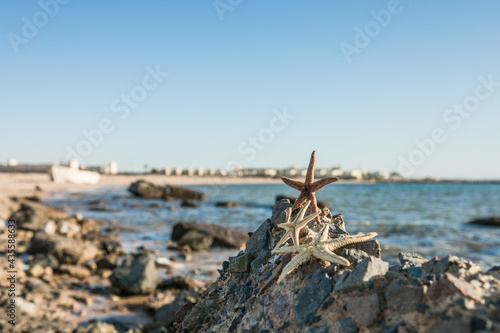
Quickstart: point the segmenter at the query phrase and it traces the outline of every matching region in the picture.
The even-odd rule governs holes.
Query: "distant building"
[[[351,178],[361,180],[363,177],[363,172],[362,170],[354,169],[349,171],[344,175],[348,177],[345,178]]]
[[[15,167],[19,165],[19,163],[17,159],[9,159],[6,163],[7,166],[11,167]]]
[[[80,162],[76,159],[71,159],[70,161],[69,159],[68,165],[70,168],[75,169],[79,169],[80,167]]]

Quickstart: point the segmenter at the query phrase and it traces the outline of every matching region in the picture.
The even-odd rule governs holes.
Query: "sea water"
[[[384,184],[345,184],[337,183],[324,188],[317,193],[318,201],[327,201],[333,214],[342,212],[349,234],[378,232],[384,258],[394,263],[398,251],[416,252],[428,258],[452,254],[479,263],[483,269],[500,264],[500,228],[472,226],[466,223],[474,218],[500,215],[500,184],[450,184],[442,183],[432,184],[410,183]],[[56,192],[45,200],[49,204],[66,207],[69,213],[81,212],[85,217],[92,217],[118,222],[121,227],[133,229],[121,232],[120,239],[125,242],[156,241],[162,242],[169,240],[173,225],[180,220],[201,221],[253,231],[270,216],[276,195],[298,196],[297,191],[283,184],[252,185],[233,185],[189,186],[207,194],[207,199],[199,203],[200,208],[182,208],[179,201],[168,202],[158,199],[146,199],[134,197],[125,187],[105,187],[87,190]],[[231,201],[239,203],[241,207],[227,208],[214,206],[219,201]],[[90,202],[106,198],[107,203],[100,205],[105,211],[95,211]]]

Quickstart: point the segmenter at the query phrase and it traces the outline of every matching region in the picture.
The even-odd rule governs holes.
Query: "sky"
[[[51,0],[29,1],[5,0],[0,3],[0,163],[14,157],[21,163],[52,163],[77,158],[85,165],[105,164],[116,160],[121,171],[141,171],[146,164],[149,168],[179,167],[230,168],[307,166],[311,151],[317,150],[317,167],[397,171],[405,176],[471,179],[500,179],[500,48],[499,1],[441,1],[256,1],[226,0],[204,1],[85,1]]]

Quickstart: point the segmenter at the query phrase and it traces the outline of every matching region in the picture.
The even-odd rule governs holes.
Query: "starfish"
[[[373,232],[368,234],[353,236],[340,237],[332,240],[328,240],[329,225],[325,224],[319,234],[310,243],[296,246],[290,246],[272,250],[272,253],[283,253],[298,252],[295,256],[284,268],[278,280],[279,284],[291,272],[305,262],[313,258],[317,258],[340,265],[349,266],[350,264],[348,260],[332,252],[337,249],[345,246],[351,244],[363,242],[377,236],[377,233]]]
[[[316,151],[313,151],[310,160],[306,175],[305,181],[302,182],[285,177],[281,177],[284,183],[301,192],[299,196],[294,203],[292,207],[292,211],[298,208],[307,200],[311,200],[311,212],[314,213],[319,211],[316,198],[314,193],[322,188],[327,185],[335,182],[340,179],[337,177],[329,177],[314,181],[314,175],[315,159]],[[320,222],[319,217],[317,217],[315,221]]]
[[[322,212],[318,211],[304,218],[305,213],[311,201],[309,199],[306,204],[302,206],[299,212],[294,219],[290,222],[281,223],[276,226],[281,227],[279,228],[285,229],[285,233],[275,247],[275,249],[279,248],[282,245],[289,239],[292,238],[294,245],[299,245],[299,234],[301,229],[306,226],[308,222],[312,220]]]

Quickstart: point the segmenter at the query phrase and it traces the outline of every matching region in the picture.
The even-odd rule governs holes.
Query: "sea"
[[[435,256],[456,255],[479,264],[483,270],[500,264],[500,228],[467,225],[468,221],[481,217],[500,216],[500,184],[412,183],[379,183],[375,184],[336,184],[330,185],[317,192],[318,201],[327,201],[333,214],[342,213],[349,233],[353,235],[360,233],[377,232],[382,248],[382,258],[396,265],[398,252],[416,252],[429,259]],[[55,192],[45,199],[46,203],[63,208],[70,213],[80,213],[87,217],[102,219],[122,228],[119,237],[122,242],[139,246],[153,243],[161,247],[169,241],[173,225],[182,220],[201,221],[254,231],[270,216],[277,195],[297,196],[299,192],[283,184],[246,184],[242,185],[223,185],[187,186],[206,193],[207,199],[199,203],[199,208],[185,208],[180,206],[180,201],[168,201],[135,197],[124,187],[115,186],[90,189]],[[239,203],[239,207],[230,208],[216,207],[218,201],[231,201]]]

